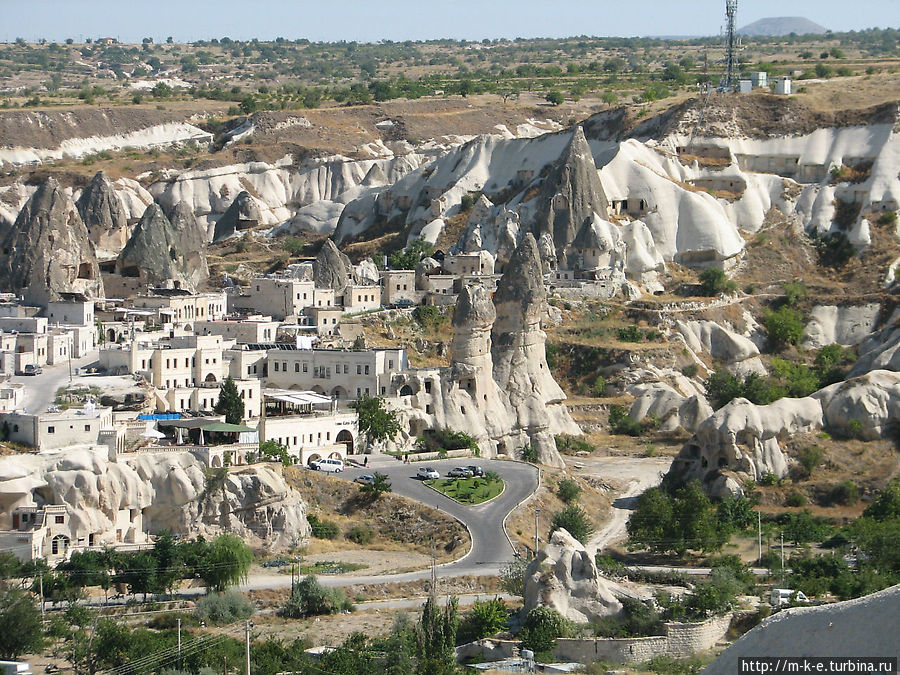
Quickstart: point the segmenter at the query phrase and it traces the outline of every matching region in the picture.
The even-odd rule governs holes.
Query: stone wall
[[[666,635],[638,638],[613,639],[607,638],[563,638],[558,640],[553,652],[554,660],[561,662],[574,662],[588,664],[599,661],[610,663],[641,663],[662,655],[683,658],[710,649],[726,635],[732,619],[730,615],[719,617],[714,617],[702,623],[665,623]],[[457,650],[457,661],[475,660],[490,661],[514,657],[520,642],[507,640],[484,640],[460,646]]]

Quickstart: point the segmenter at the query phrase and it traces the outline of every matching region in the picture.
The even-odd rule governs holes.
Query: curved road
[[[504,565],[514,559],[515,552],[510,544],[503,527],[503,520],[519,503],[535,491],[538,484],[538,468],[520,462],[466,458],[406,464],[387,456],[370,456],[368,467],[361,468],[349,467],[337,477],[350,480],[360,475],[377,471],[389,475],[394,493],[437,508],[464,523],[471,534],[472,544],[469,553],[459,560],[437,567],[437,577],[497,574]],[[470,464],[498,472],[505,484],[504,492],[493,500],[477,506],[462,505],[428,487],[415,476],[417,469],[426,466],[435,467],[443,476],[450,468]],[[431,577],[430,569],[406,573],[365,576],[320,576],[319,581],[328,586],[408,581]],[[242,589],[258,589],[288,587],[291,579],[282,574],[252,574]]]

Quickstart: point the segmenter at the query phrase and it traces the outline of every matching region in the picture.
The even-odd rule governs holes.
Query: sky
[[[146,36],[162,42],[170,35],[179,43],[225,36],[235,39],[305,38],[314,41],[338,41],[419,40],[443,38],[478,40],[489,38],[591,36],[674,36],[717,35],[723,26],[725,0],[380,0],[97,0],[0,0],[0,41],[47,39],[60,42],[70,37],[80,42],[86,37],[111,36],[123,42],[138,42]],[[776,16],[802,16],[835,31],[880,27],[900,27],[900,0],[739,0],[737,27],[761,18]]]

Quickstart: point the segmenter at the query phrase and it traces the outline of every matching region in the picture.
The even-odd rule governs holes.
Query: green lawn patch
[[[492,479],[484,477],[474,477],[465,479],[446,478],[442,479],[424,481],[427,485],[456,501],[463,504],[476,505],[488,501],[501,494],[504,488],[503,479]]]

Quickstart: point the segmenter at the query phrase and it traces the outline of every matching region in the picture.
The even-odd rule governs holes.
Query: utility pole
[[[781,573],[782,587],[784,584],[785,565],[784,556],[784,536],[782,530],[780,539],[781,549]]]
[[[182,668],[181,652],[182,646],[181,623],[181,618],[177,618],[177,647],[179,670]]]
[[[761,532],[761,512],[758,511],[758,564],[761,564],[762,553]]]
[[[247,619],[245,626],[245,659],[246,675],[250,675],[250,632],[251,622]]]
[[[539,545],[539,516],[541,509],[537,508],[535,511],[535,533],[534,535],[535,539],[534,550],[534,557],[536,558],[538,553]]]

